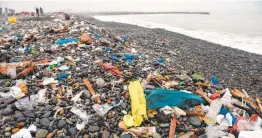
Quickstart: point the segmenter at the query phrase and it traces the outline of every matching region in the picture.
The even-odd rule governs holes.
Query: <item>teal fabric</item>
[[[145,90],[147,106],[147,109],[153,109],[160,108],[166,106],[174,106],[182,108],[186,108],[201,104],[201,103],[205,103],[205,100],[200,97],[197,95],[193,94],[183,91],[170,90],[166,89],[156,88],[158,89],[150,90]]]

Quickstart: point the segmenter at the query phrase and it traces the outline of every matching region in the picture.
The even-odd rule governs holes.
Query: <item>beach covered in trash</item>
[[[114,30],[100,27],[87,20],[71,15],[71,20],[65,20],[62,13],[39,17],[15,17],[2,21],[0,29],[0,44],[1,50],[0,65],[1,83],[0,96],[1,122],[1,137],[22,138],[66,138],[131,138],[135,137],[154,138],[236,138],[259,137],[262,132],[261,124],[262,110],[259,97],[250,94],[245,89],[237,88],[227,88],[222,85],[222,79],[216,76],[206,77],[202,73],[183,70],[179,71],[174,57],[178,54],[176,50],[170,49],[170,40],[164,37],[155,41],[158,45],[158,49],[147,49],[148,47],[140,45],[135,38],[130,37],[123,32],[120,36]]]

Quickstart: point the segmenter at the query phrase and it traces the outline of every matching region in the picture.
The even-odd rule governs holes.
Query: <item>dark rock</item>
[[[49,105],[46,105],[44,110],[46,111],[50,111],[53,106],[48,104]]]
[[[45,112],[45,114],[43,116],[43,118],[47,118],[50,117],[50,116],[52,112],[53,111],[49,111]]]
[[[46,138],[46,137],[48,134],[48,130],[44,129],[39,129],[36,133],[35,138]]]
[[[1,104],[0,107],[0,109],[5,108],[6,108],[7,104]]]
[[[110,133],[108,131],[104,130],[102,136],[102,138],[109,138],[110,137]]]
[[[8,116],[6,115],[10,115],[14,112],[13,111],[10,107],[6,107],[2,112],[3,115]]]
[[[121,135],[120,138],[132,138],[132,135],[130,134],[123,134],[125,135]]]
[[[48,118],[43,118],[40,120],[40,124],[45,127],[48,128],[50,124],[50,122]]]
[[[98,132],[99,131],[99,127],[97,126],[89,126],[88,131],[93,133],[94,132]]]
[[[25,116],[21,113],[23,112],[17,111],[15,111],[14,117],[15,119],[20,118]]]
[[[21,117],[16,120],[18,122],[22,122],[26,121],[27,118],[23,117]]]
[[[12,97],[13,98],[10,98],[4,101],[4,103],[8,105],[9,104],[11,104],[15,102],[16,100],[16,99]]]
[[[29,111],[23,111],[23,114],[27,117],[29,117],[34,118],[35,116],[35,114],[33,112]]]
[[[202,123],[201,122],[198,116],[190,116],[188,119],[189,123],[194,126],[196,127],[200,127]]]
[[[59,102],[55,99],[51,99],[49,102],[50,104],[55,105]]]
[[[77,129],[75,128],[70,128],[68,131],[70,135],[71,136],[76,135],[77,131]]]
[[[7,137],[11,136],[11,132],[5,132],[4,136],[5,135]]]
[[[59,120],[58,124],[57,125],[58,129],[63,129],[61,128],[65,127],[66,123],[65,120]]]

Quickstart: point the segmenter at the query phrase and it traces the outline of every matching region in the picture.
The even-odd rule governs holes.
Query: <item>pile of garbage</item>
[[[1,137],[21,138],[53,138],[57,137],[78,138],[131,138],[135,137],[172,138],[232,138],[239,137],[243,138],[254,137],[259,137],[262,131],[261,125],[262,109],[260,102],[260,97],[249,96],[245,90],[223,88],[219,82],[219,78],[215,76],[208,79],[195,72],[177,71],[174,66],[170,63],[170,59],[156,53],[149,55],[145,54],[146,49],[136,44],[134,40],[124,35],[117,36],[111,31],[96,26],[87,21],[81,21],[75,17],[65,21],[60,15],[54,14],[44,20],[29,21],[17,18],[14,22],[3,22],[0,28],[0,44],[1,50],[0,61],[1,87],[0,95],[1,123]],[[163,45],[169,44],[166,39]]]

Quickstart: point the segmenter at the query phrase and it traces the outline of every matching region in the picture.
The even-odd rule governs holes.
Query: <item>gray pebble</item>
[[[16,119],[22,117],[23,117],[25,116],[21,113],[23,112],[17,111],[15,111],[14,118]]]
[[[66,122],[63,120],[59,120],[58,124],[57,125],[58,129],[62,129],[64,126],[65,128]]]
[[[7,116],[12,114],[13,113],[13,109],[12,111],[11,107],[6,107],[2,112],[3,115]]]
[[[52,112],[53,111],[49,111],[45,112],[45,114],[43,116],[43,118],[47,118],[50,117],[50,116]]]
[[[29,111],[23,111],[23,113],[26,117],[30,117],[34,118],[35,116],[35,114],[33,112]]]
[[[199,116],[190,116],[188,120],[190,124],[196,127],[197,127],[201,126],[201,122],[199,118],[197,117]]]
[[[5,132],[5,136],[7,137],[11,136],[11,132]]]
[[[75,128],[71,128],[67,131],[69,132],[70,136],[75,135],[76,135],[77,131],[77,129]]]
[[[48,128],[50,124],[50,120],[47,118],[43,118],[40,120],[40,124],[45,127]]]
[[[93,133],[94,132],[98,132],[99,131],[99,127],[97,126],[89,126],[88,131]]]
[[[46,137],[48,134],[49,133],[48,130],[44,129],[39,129],[36,133],[35,138],[46,138]]]
[[[169,123],[161,123],[160,126],[162,128],[164,128],[169,127]]]

